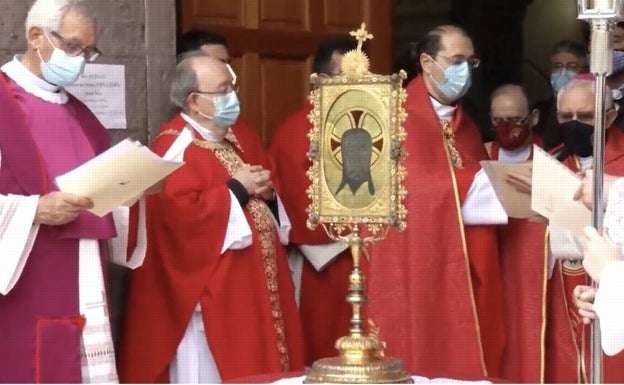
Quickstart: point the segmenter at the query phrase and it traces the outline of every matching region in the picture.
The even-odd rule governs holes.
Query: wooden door
[[[275,129],[286,116],[303,105],[309,92],[309,78],[313,56],[319,43],[324,39],[338,37],[349,37],[348,32],[357,29],[363,21],[375,38],[366,44],[371,61],[371,71],[386,74],[391,70],[392,47],[391,31],[392,0],[178,0],[181,33],[193,29],[203,29],[219,33],[227,38],[234,68],[239,78],[242,116],[261,133],[264,141],[268,144]]]

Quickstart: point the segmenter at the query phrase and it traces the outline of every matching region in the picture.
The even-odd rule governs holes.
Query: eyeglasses
[[[497,117],[491,117],[491,120],[494,126],[498,125],[504,122],[511,122],[515,124],[523,124],[531,115],[531,113],[528,114],[524,116],[519,116]]]
[[[475,57],[470,57],[466,58],[460,56],[452,58],[441,55],[438,54],[437,57],[439,57],[443,58],[449,62],[450,64],[455,65],[464,64],[462,63],[467,62],[470,68],[473,69],[477,68],[480,64],[480,59]]]
[[[62,45],[61,49],[69,56],[74,57],[83,55],[87,62],[92,62],[98,59],[101,53],[96,47],[84,46],[67,40],[63,37],[57,32],[51,30],[50,34],[54,37],[61,41]]]
[[[216,91],[202,91],[198,90],[194,92],[204,95],[212,96],[216,97],[217,96],[223,96],[231,92],[239,93],[238,92],[240,87],[236,84],[228,84],[222,89],[224,90]]]
[[[559,123],[566,123],[571,121],[576,120],[583,123],[590,124],[594,125],[594,117],[595,115],[593,111],[589,112],[577,112],[575,113],[571,112],[557,111],[556,113],[557,119]]]
[[[554,72],[558,72],[564,69],[578,73],[580,72],[583,67],[583,66],[576,62],[569,62],[565,63],[559,62],[554,62],[556,63],[552,63],[552,71]]]

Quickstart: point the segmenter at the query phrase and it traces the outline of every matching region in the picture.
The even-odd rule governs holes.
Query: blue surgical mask
[[[206,115],[200,111],[197,112],[204,117],[213,120],[216,126],[223,128],[227,128],[233,126],[240,115],[240,106],[236,92],[232,91],[224,95],[217,96],[212,99],[215,107],[215,112],[213,117]],[[204,97],[208,97],[204,95],[198,94]]]
[[[556,96],[561,88],[576,76],[578,74],[575,72],[567,69],[563,69],[559,71],[553,73],[552,72],[550,82]]]
[[[624,51],[616,50],[613,51],[612,65],[612,69],[611,74],[615,74],[620,72],[624,70]],[[591,54],[587,54],[586,59],[588,64],[591,62]]]
[[[51,56],[48,62],[44,61],[39,51],[37,51],[41,61],[41,69],[44,79],[48,82],[54,85],[63,87],[68,86],[76,82],[84,70],[85,64],[85,60],[83,56],[77,56],[73,57],[68,55],[62,50],[55,47],[47,34],[45,34],[49,41],[54,48]]]
[[[441,83],[437,82],[435,78],[431,77],[437,85],[439,90],[449,101],[453,102],[465,95],[471,85],[471,73],[467,60],[461,63],[451,65],[444,70],[445,80]],[[443,67],[434,60],[435,63],[442,68]]]
[[[624,51],[613,50],[613,54],[612,71],[613,74],[618,73],[624,70]]]

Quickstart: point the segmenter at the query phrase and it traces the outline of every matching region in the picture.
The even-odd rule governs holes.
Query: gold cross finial
[[[368,33],[365,23],[362,23],[360,29],[356,31],[352,31],[351,30],[350,35],[354,37],[358,42],[357,51],[361,51],[362,46],[365,41],[371,39],[373,39],[373,35]]]

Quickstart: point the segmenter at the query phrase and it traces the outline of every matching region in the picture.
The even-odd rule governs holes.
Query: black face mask
[[[562,133],[564,145],[570,152],[580,157],[587,157],[593,155],[593,142],[592,138],[594,131],[594,126],[580,122],[576,120],[573,120],[559,125]]]

